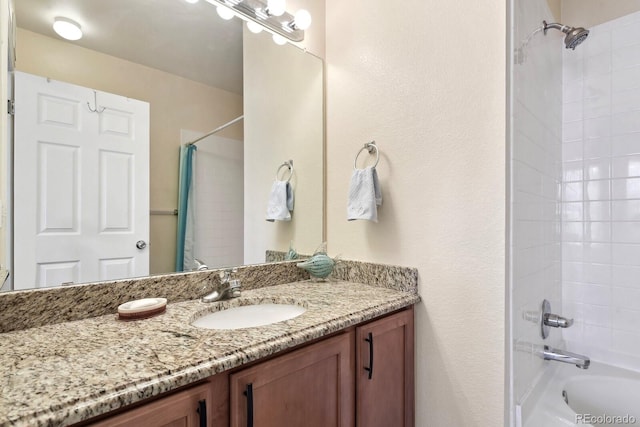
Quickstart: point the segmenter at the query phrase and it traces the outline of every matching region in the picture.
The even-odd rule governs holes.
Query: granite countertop
[[[118,320],[116,313],[0,334],[0,426],[54,426],[69,425],[194,382],[308,341],[416,303],[421,299],[416,293],[344,281],[320,282],[302,281],[243,291],[240,298],[222,302],[206,304],[193,300],[168,304],[165,313],[149,319],[126,322]],[[307,308],[306,312],[294,319],[265,326],[227,331],[202,329],[189,324],[205,312],[217,311],[221,307],[261,302],[298,303]]]

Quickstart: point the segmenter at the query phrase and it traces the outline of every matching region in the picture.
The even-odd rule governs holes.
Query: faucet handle
[[[220,279],[230,279],[231,275],[238,272],[238,268],[236,267],[233,268],[225,269],[224,270],[219,272],[219,275]]]
[[[239,297],[241,294],[241,283],[239,279],[234,279],[229,281],[229,292],[231,297],[236,298],[234,297]]]
[[[574,324],[574,319],[568,319],[555,314],[551,313],[550,305],[549,301],[545,299],[542,304],[541,329],[541,334],[543,339],[547,338],[549,334],[549,327],[559,328],[567,328]]]
[[[543,320],[545,325],[553,327],[568,328],[574,323],[574,319],[569,319],[550,313],[546,313]]]

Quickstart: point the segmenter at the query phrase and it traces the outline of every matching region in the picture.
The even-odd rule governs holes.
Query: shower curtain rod
[[[201,140],[206,138],[228,127],[243,119],[245,115],[242,115],[222,125],[208,133],[186,144],[188,146],[193,145],[200,141]]]

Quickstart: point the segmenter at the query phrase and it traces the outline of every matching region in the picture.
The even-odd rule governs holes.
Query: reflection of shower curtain
[[[194,234],[195,216],[195,166],[194,155],[197,148],[194,144],[180,147],[179,189],[178,212],[177,248],[176,255],[176,272],[190,270],[194,268],[195,233]]]

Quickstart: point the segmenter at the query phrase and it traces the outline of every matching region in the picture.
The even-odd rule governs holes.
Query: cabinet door
[[[357,391],[356,418],[357,426],[365,427],[414,426],[414,353],[413,308],[372,322],[356,329],[356,346],[357,356],[356,377]]]
[[[345,427],[354,425],[354,370],[353,333],[349,332],[317,343],[232,374],[230,379],[231,427],[333,427]]]
[[[179,392],[106,419],[97,423],[89,424],[93,427],[198,427],[212,424],[207,422],[205,412],[211,413],[210,387],[208,383],[187,390]]]

